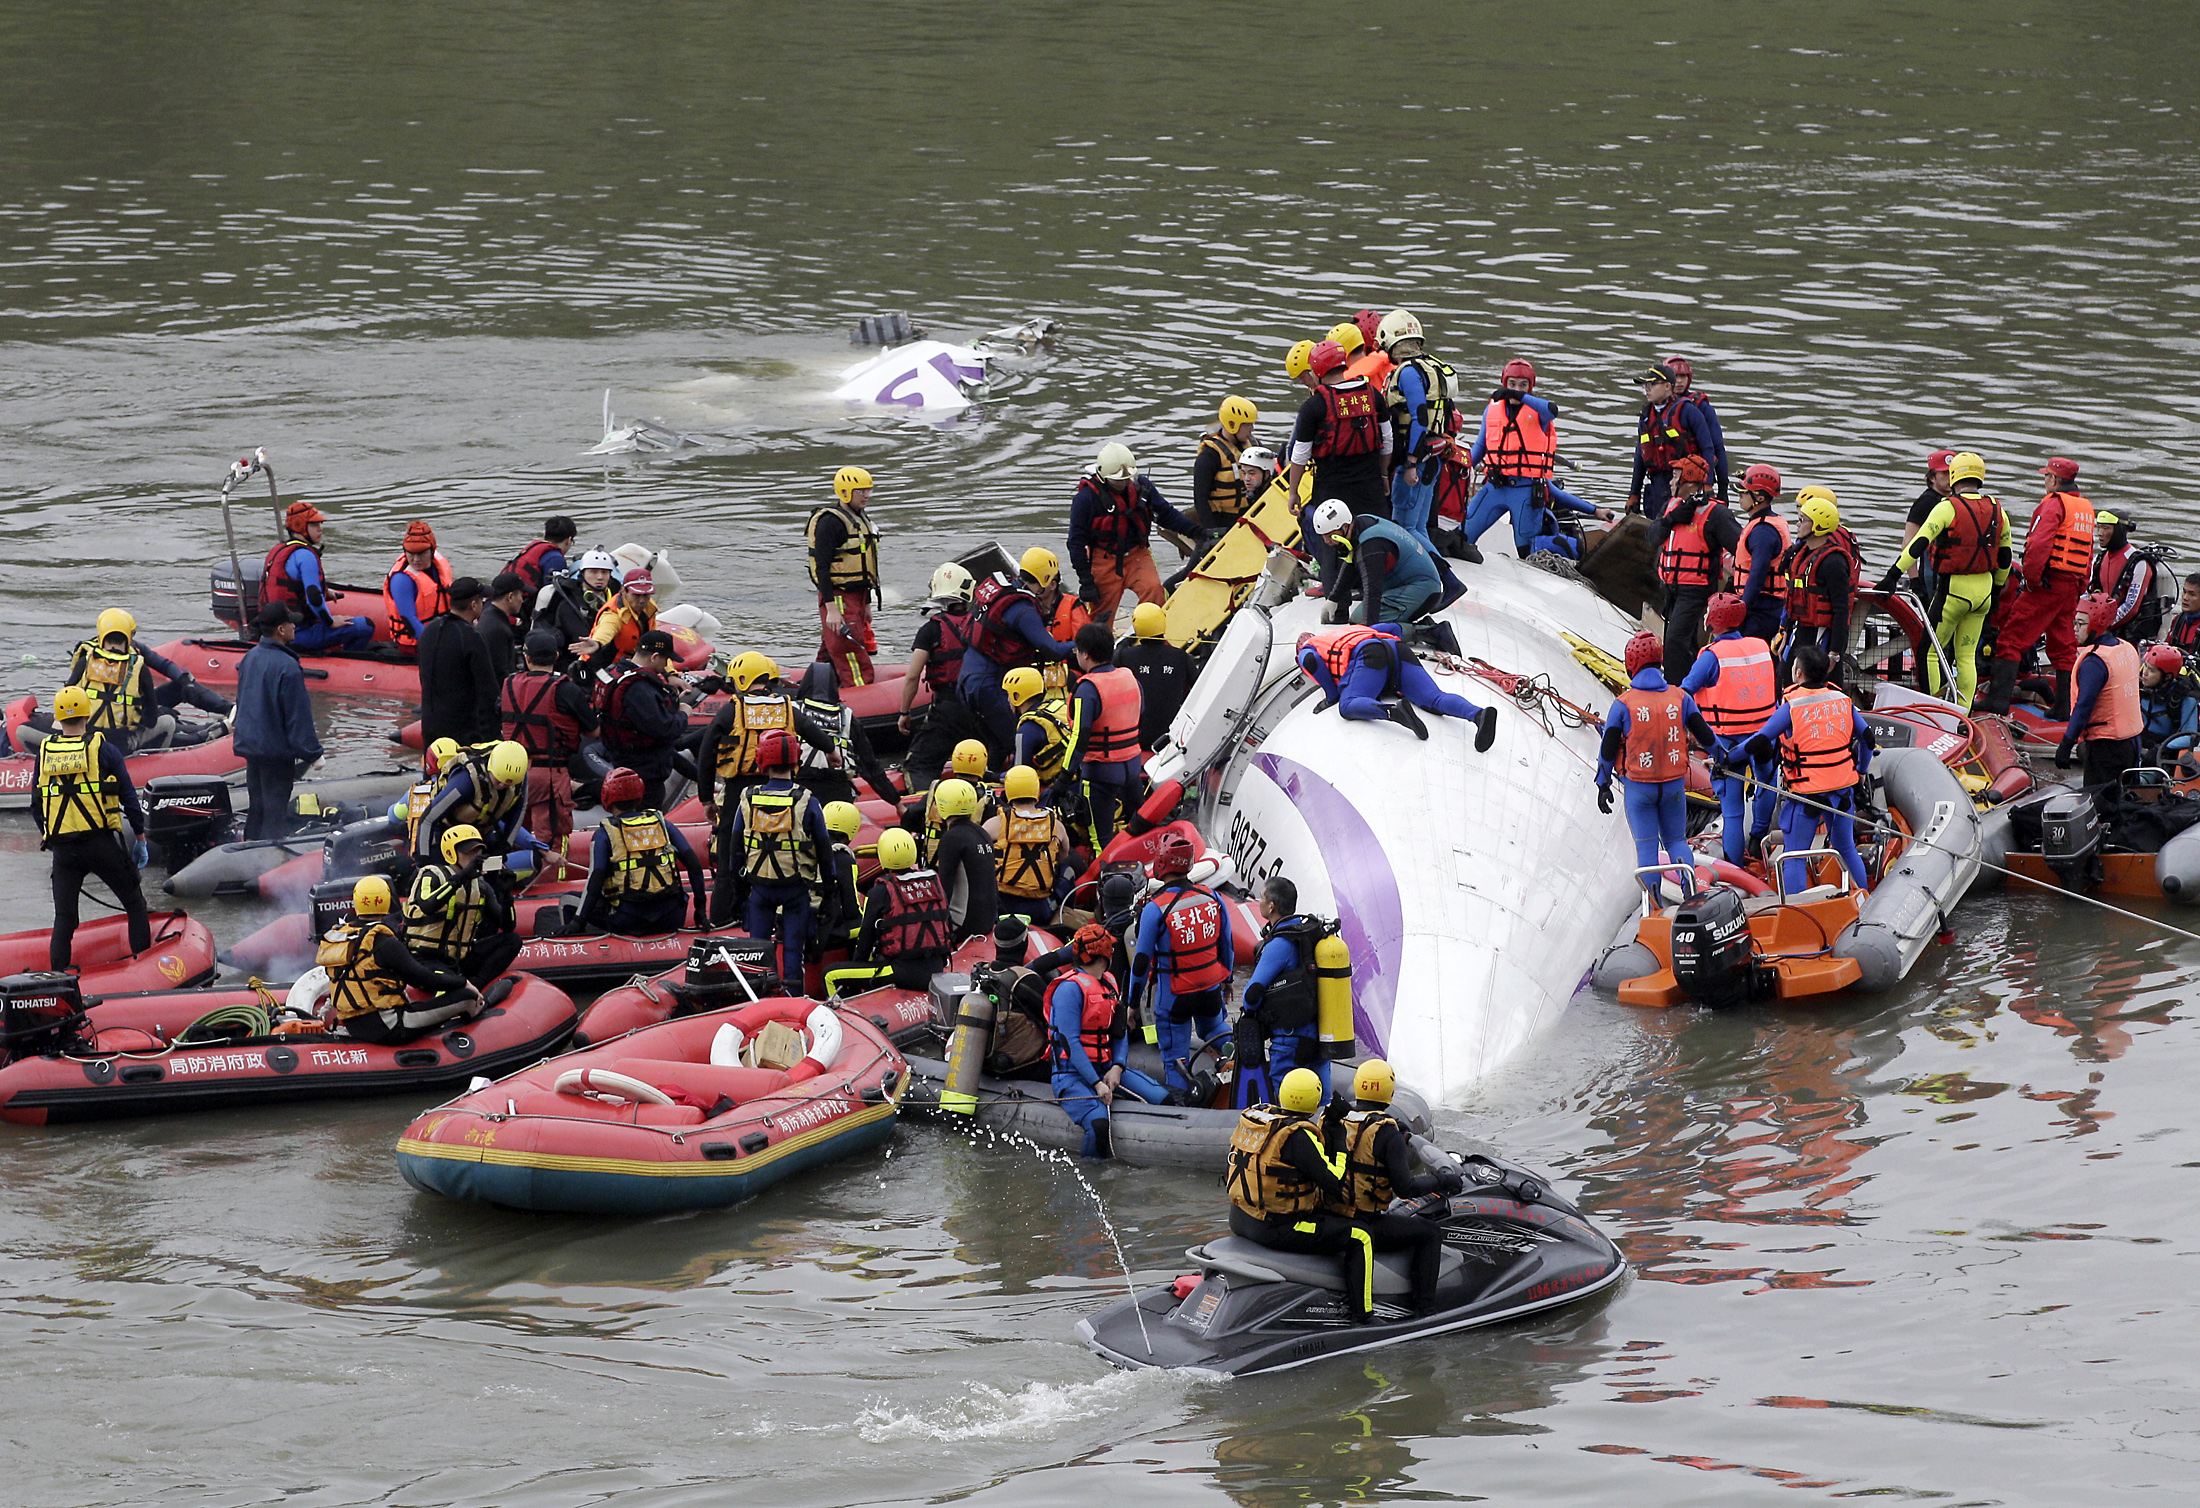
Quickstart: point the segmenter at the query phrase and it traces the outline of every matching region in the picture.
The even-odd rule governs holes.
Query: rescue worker
[[[669,633],[654,629],[640,635],[630,656],[612,665],[608,679],[600,682],[594,702],[604,748],[614,761],[635,770],[644,780],[646,805],[662,808],[678,745],[688,730],[687,718],[667,677],[674,645]]]
[[[1768,746],[1778,747],[1784,796],[1780,811],[1783,852],[1795,854],[1811,846],[1821,828],[1860,893],[1868,887],[1868,876],[1854,839],[1855,794],[1869,766],[1872,749],[1871,731],[1846,693],[1828,684],[1832,662],[1821,648],[1805,644],[1792,659],[1796,679],[1769,720],[1739,751],[1742,759],[1761,760]],[[1807,860],[1785,859],[1781,887],[1791,895],[1808,886]]]
[[[295,779],[323,756],[303,669],[294,645],[297,622],[290,609],[273,602],[262,607],[256,621],[258,639],[240,662],[236,711],[233,721],[233,749],[245,761],[248,807],[244,832],[247,840],[282,837],[287,829]]]
[[[585,735],[595,730],[595,717],[582,688],[555,668],[562,645],[549,629],[531,630],[524,643],[525,665],[505,680],[499,693],[500,731],[503,739],[516,743],[528,754],[529,764],[522,820],[527,828],[545,847],[562,852],[573,827],[572,781],[569,767]]]
[[[1349,1219],[1369,1234],[1373,1252],[1400,1251],[1408,1252],[1409,1302],[1415,1313],[1427,1314],[1434,1305],[1444,1243],[1441,1225],[1420,1215],[1389,1212],[1394,1199],[1417,1199],[1433,1193],[1457,1194],[1465,1188],[1464,1174],[1446,1159],[1425,1174],[1415,1171],[1415,1138],[1390,1111],[1396,1090],[1395,1072],[1385,1059],[1372,1057],[1360,1062],[1353,1080],[1353,1108],[1342,1116],[1338,1139],[1344,1158],[1345,1197],[1327,1206],[1328,1212]]]
[[[843,465],[833,476],[834,503],[819,506],[809,517],[806,532],[810,581],[817,592],[822,642],[816,658],[829,664],[842,686],[867,686],[877,678],[871,656],[878,646],[871,614],[881,588],[877,530],[866,512],[875,484],[871,473],[861,466]]]
[[[122,608],[109,608],[99,613],[94,635],[75,647],[66,684],[82,687],[94,700],[89,726],[121,744],[125,753],[164,748],[201,740],[206,733],[179,725],[173,709],[187,704],[225,717],[235,709],[231,701],[196,683],[192,675],[163,656],[137,643],[135,617]],[[17,736],[31,749],[47,730],[34,720],[21,725]]]
[[[1090,846],[1098,854],[1132,816],[1142,798],[1146,750],[1141,738],[1142,710],[1140,683],[1131,671],[1114,665],[1114,637],[1101,625],[1093,622],[1078,630],[1075,652],[1082,675],[1071,698],[1071,742],[1067,757],[1067,775],[1077,784],[1088,823]]]
[[[1778,704],[1775,667],[1769,642],[1749,632],[1741,597],[1731,591],[1712,597],[1706,613],[1706,625],[1713,636],[1679,685],[1694,700],[1715,740],[1715,752],[1723,758],[1739,759],[1738,747],[1764,725]],[[1758,854],[1772,823],[1777,792],[1776,771],[1769,749],[1757,761],[1713,778],[1722,813],[1721,833],[1723,857],[1739,867]],[[1749,799],[1749,785],[1754,780],[1754,799]]]
[[[1729,499],[1729,464],[1721,423],[1708,394],[1693,387],[1693,365],[1686,357],[1667,356],[1662,364],[1673,373],[1676,398],[1693,407],[1704,422],[1710,438],[1705,454],[1710,464],[1718,496],[1723,503]]]
[[[1365,627],[1338,627],[1301,635],[1296,644],[1299,667],[1323,691],[1322,711],[1335,706],[1347,721],[1394,721],[1425,741],[1430,734],[1414,708],[1475,723],[1477,752],[1487,751],[1494,740],[1497,716],[1494,706],[1478,707],[1462,696],[1440,690],[1406,645],[1399,624],[1379,623]]]
[[[1046,623],[1047,631],[1054,640],[1073,646],[1078,631],[1094,621],[1094,615],[1079,597],[1064,591],[1058,578],[1053,586],[1039,588],[1035,595],[1035,602]],[[1042,661],[1038,667],[1049,695],[1066,698],[1078,675],[1074,653],[1061,661]]]
[[[1202,532],[1227,529],[1259,495],[1245,491],[1240,474],[1240,461],[1251,443],[1259,408],[1244,396],[1232,395],[1221,401],[1217,424],[1202,433],[1192,468],[1192,500],[1190,517]]]
[[[985,744],[977,740],[967,740],[958,745],[932,785],[905,795],[898,806],[898,822],[918,840],[920,858],[929,866],[940,833],[945,824],[938,810],[938,795],[946,780],[960,778],[975,792],[979,815],[989,818],[999,810],[999,784],[988,782],[989,754]]]
[[[901,793],[851,709],[842,703],[833,667],[822,660],[808,666],[797,688],[799,719],[809,726],[796,729],[805,736],[800,779],[822,802],[855,801],[859,795],[853,780],[859,774],[875,798],[893,803]]]
[[[1441,558],[1392,521],[1367,514],[1351,514],[1343,500],[1330,497],[1314,511],[1313,528],[1329,545],[1338,568],[1323,584],[1323,593],[1331,602],[1326,618],[1339,622],[1347,612],[1354,622],[1392,621],[1406,622],[1429,614],[1463,596],[1465,588]]]
[[[912,655],[903,682],[897,728],[909,741],[904,761],[905,778],[912,790],[921,789],[933,779],[931,772],[945,762],[956,743],[985,736],[985,729],[964,699],[959,684],[965,653],[972,639],[971,598],[974,582],[971,572],[957,562],[945,562],[934,572],[930,584],[930,598],[921,608],[925,615],[914,639]],[[914,709],[919,686],[929,690],[930,703],[920,714]]]
[[[1314,948],[1329,929],[1319,918],[1299,913],[1296,883],[1279,874],[1263,883],[1258,908],[1264,924],[1250,978],[1244,990],[1242,1008],[1234,1032],[1240,1108],[1263,1101],[1271,1085],[1296,1067],[1315,1073],[1325,1097],[1329,1091],[1329,1060],[1320,1040]]]
[[[1133,613],[1131,637],[1116,645],[1113,662],[1136,678],[1140,695],[1140,746],[1150,753],[1160,746],[1198,673],[1190,654],[1167,639],[1167,612],[1161,605],[1141,603]]]
[[[1035,546],[1025,551],[1016,574],[996,573],[977,583],[973,590],[970,642],[962,657],[959,685],[965,703],[977,718],[996,757],[1006,755],[1015,741],[1016,715],[1002,688],[1004,676],[1013,669],[1069,658],[1074,646],[1050,635],[1034,594],[1059,583],[1060,563],[1051,551]]]
[[[1199,526],[1170,503],[1140,471],[1132,451],[1117,441],[1102,445],[1093,468],[1081,478],[1072,500],[1067,535],[1067,559],[1078,580],[1077,595],[1097,621],[1112,627],[1120,601],[1127,592],[1143,602],[1163,602],[1165,594],[1150,548],[1150,536],[1157,525],[1187,558],[1195,554]]]
[[[1329,338],[1340,342],[1350,359],[1347,370],[1351,376],[1365,379],[1377,393],[1388,393],[1395,366],[1393,360],[1378,342],[1382,316],[1372,309],[1361,309],[1355,313],[1351,321],[1342,323],[1332,329]]]
[[[567,570],[569,553],[577,537],[577,523],[566,515],[550,515],[545,522],[541,534],[504,565],[504,572],[518,577],[524,595],[515,623],[521,637],[532,631],[537,600],[552,579]]]
[[[462,748],[457,757],[439,763],[431,791],[409,834],[410,851],[416,862],[426,862],[439,851],[444,832],[457,825],[472,827],[489,845],[491,855],[502,855],[516,847],[531,851],[540,845],[524,824],[531,760],[524,746],[516,741],[502,740]]]
[[[1312,1071],[1299,1067],[1282,1076],[1274,1105],[1256,1105],[1243,1111],[1229,1150],[1226,1176],[1232,1234],[1279,1251],[1337,1257],[1342,1272],[1344,1301],[1353,1324],[1366,1324],[1373,1318],[1373,1245],[1369,1230],[1331,1211],[1349,1201],[1344,1155],[1328,1153],[1322,1126],[1313,1117],[1325,1100],[1321,1084]],[[1340,1117],[1344,1112],[1342,1099],[1329,1101]]]
[[[1911,504],[1905,519],[1902,543],[1905,554],[1920,529],[1952,488],[1948,467],[1956,452],[1948,449],[1935,449],[1926,457],[1923,489]],[[1929,554],[1921,551],[1914,555],[1913,585],[1918,598],[1936,618],[1938,578],[1932,567]]]
[[[2165,626],[2164,641],[2182,650],[2200,649],[2200,572],[2186,576],[2181,586],[2177,610]]]
[[[915,839],[903,829],[891,828],[881,833],[877,846],[879,870],[865,899],[851,963],[825,973],[827,995],[836,997],[885,982],[909,991],[927,991],[935,975],[946,970],[952,951],[945,887],[937,873],[919,864]]]
[[[1704,611],[1714,591],[1722,584],[1723,562],[1741,545],[1741,526],[1711,490],[1709,464],[1701,454],[1677,458],[1672,468],[1674,494],[1664,511],[1652,521],[1652,538],[1657,547],[1656,574],[1665,588],[1664,670],[1667,681],[1678,682],[1695,659],[1703,637]]]
[[[1945,464],[1948,488],[1877,584],[1881,592],[1888,593],[1928,554],[1942,604],[1935,634],[1954,666],[1956,684],[1952,693],[1944,688],[1939,656],[1927,656],[1928,688],[1935,696],[1951,696],[1959,706],[1970,707],[1977,689],[1977,649],[1995,597],[2006,584],[2012,565],[2012,537],[2006,510],[1984,489],[1985,463],[1976,452],[1950,454]]]
[[[654,632],[663,635],[670,650],[672,636],[657,628],[654,577],[648,569],[638,567],[627,570],[619,579],[618,594],[607,599],[598,612],[587,638],[569,647],[583,659],[584,668],[592,673],[634,652],[643,635]]]
[[[822,961],[845,962],[852,954],[862,922],[863,897],[858,881],[858,859],[853,846],[862,826],[862,813],[851,801],[830,801],[824,805],[823,818],[832,842],[829,873],[821,877],[817,924],[812,942]]]
[[[1293,343],[1287,350],[1284,360],[1284,369],[1287,379],[1311,393],[1319,389],[1319,379],[1311,370],[1311,354],[1316,342],[1303,339]]]
[[[1230,911],[1212,889],[1189,880],[1188,873],[1197,856],[1191,843],[1179,834],[1165,834],[1149,862],[1149,873],[1161,886],[1141,907],[1135,933],[1128,994],[1133,1009],[1156,1024],[1170,1102],[1190,1104],[1193,1088],[1190,1066],[1195,1034],[1220,1061],[1232,1054],[1233,1040],[1227,1011],[1235,956]]]
[[[2115,607],[2110,627],[2122,637],[2133,642],[2158,637],[2161,632],[2161,612],[2156,580],[2161,566],[2156,552],[2131,545],[2131,519],[2102,509],[2096,513],[2096,554],[2090,577],[2091,589],[2107,595]]]
[[[1805,645],[1818,645],[1831,660],[1846,650],[1854,589],[1861,580],[1861,561],[1852,534],[1841,524],[1837,498],[1830,489],[1812,484],[1799,490],[1797,500],[1800,535],[1781,559],[1779,570],[1787,627],[1782,659],[1792,681],[1794,654]]]
[[[758,761],[767,778],[744,789],[734,803],[720,864],[739,874],[744,897],[743,920],[747,935],[760,941],[778,941],[776,973],[782,982],[793,986],[801,981],[813,915],[812,892],[831,868],[832,837],[825,826],[821,804],[794,780],[800,748],[793,732],[772,729],[758,740]],[[731,887],[721,878],[719,918],[730,914]]]
[[[401,552],[386,575],[383,590],[386,632],[391,641],[407,652],[414,649],[426,624],[447,609],[454,578],[450,564],[438,550],[435,532],[424,520],[411,520],[403,536]]]
[[[698,930],[708,926],[709,906],[702,862],[683,833],[659,811],[646,803],[644,782],[636,772],[622,767],[613,770],[602,780],[601,799],[607,819],[594,829],[587,882],[573,930],[633,936],[660,935],[678,931],[689,914]]]
[[[1791,541],[1788,522],[1773,510],[1782,490],[1782,473],[1768,464],[1753,464],[1744,471],[1742,487],[1744,515],[1740,525],[1740,542],[1734,549],[1733,588],[1745,607],[1742,633],[1771,642],[1780,629],[1784,597],[1777,568]]]
[[[1286,481],[1290,495],[1297,498],[1308,465],[1317,466],[1325,496],[1343,500],[1349,514],[1365,513],[1386,520],[1390,517],[1386,454],[1390,447],[1388,406],[1379,391],[1346,371],[1346,353],[1334,339],[1316,343],[1309,356],[1310,369],[1320,382],[1299,407],[1287,453]]]
[[[1119,1092],[1149,1104],[1166,1103],[1167,1091],[1127,1063],[1127,1016],[1106,967],[1116,948],[1116,937],[1097,922],[1080,926],[1067,947],[1072,962],[1052,976],[1046,991],[1051,1086],[1062,1111],[1083,1132],[1082,1155],[1096,1159],[1112,1157],[1112,1105]]]
[[[1481,425],[1469,449],[1461,453],[1453,446],[1467,477],[1480,466],[1483,480],[1467,504],[1462,528],[1470,562],[1478,559],[1477,540],[1503,516],[1511,517],[1517,557],[1524,559],[1533,552],[1543,510],[1610,520],[1618,516],[1610,509],[1600,509],[1560,487],[1552,479],[1557,460],[1556,409],[1547,399],[1533,395],[1538,374],[1530,361],[1514,357],[1501,368],[1500,382],[1484,408]]]
[[[1237,463],[1238,488],[1248,509],[1263,497],[1281,474],[1282,466],[1274,451],[1264,446],[1252,445],[1240,453]]]
[[[778,664],[757,651],[746,651],[735,657],[725,675],[728,697],[702,736],[698,749],[698,768],[708,785],[703,795],[705,815],[717,831],[722,869],[732,862],[733,851],[725,840],[724,825],[730,822],[742,791],[766,778],[760,755],[763,738],[777,730],[829,747],[829,738],[799,707],[793,690],[781,679]],[[730,906],[730,887],[722,883],[720,892]],[[732,914],[721,906],[720,921],[730,921]]]
[[[1395,309],[1378,322],[1373,342],[1391,359],[1392,367],[1384,387],[1394,431],[1393,452],[1403,457],[1392,474],[1392,519],[1424,544],[1430,544],[1429,522],[1440,459],[1435,441],[1451,436],[1461,425],[1456,399],[1456,374],[1450,365],[1427,353],[1422,324],[1410,310]]]
[[[89,691],[74,685],[60,688],[52,699],[54,730],[37,748],[35,776],[36,806],[42,846],[52,855],[51,889],[55,914],[48,945],[49,968],[59,972],[70,968],[84,882],[90,876],[104,881],[126,912],[131,953],[144,954],[153,946],[149,916],[137,873],[147,860],[143,813],[120,746],[89,726],[96,706]]]
[[[448,584],[444,611],[427,622],[414,649],[419,666],[421,726],[424,742],[447,736],[468,744],[497,737],[499,680],[490,650],[475,628],[484,610],[485,594],[480,582],[469,575]]]
[[[1002,913],[1021,915],[1030,923],[1043,924],[1054,919],[1062,892],[1074,877],[1070,867],[1071,847],[1068,825],[1058,813],[1040,803],[1040,780],[1031,766],[1017,765],[1008,770],[1004,779],[1002,809],[982,825],[995,854],[998,903]]]
[[[953,942],[990,934],[998,921],[997,855],[979,822],[979,801],[975,787],[959,777],[938,782],[932,794],[939,825],[930,845],[929,861],[946,891]]]
[[[1663,512],[1671,495],[1674,464],[1684,456],[1715,456],[1717,444],[1700,406],[1680,396],[1677,375],[1667,364],[1652,364],[1639,375],[1644,401],[1636,423],[1638,433],[1627,503],[1628,512],[1639,511],[1654,522]]]
[[[279,605],[290,610],[299,626],[295,645],[302,652],[331,653],[364,647],[375,638],[374,624],[366,617],[350,617],[338,622],[329,609],[322,555],[325,515],[313,504],[300,500],[289,505],[284,514],[285,537],[264,558],[259,600],[262,608]]]
[[[2113,624],[2116,604],[2107,594],[2095,592],[2081,598],[2076,613],[2074,636],[2084,646],[2075,663],[2074,697],[2066,727],[2054,757],[2058,770],[2079,765],[2078,745],[2083,742],[2083,781],[2087,786],[2115,783],[2124,771],[2139,762],[2139,742],[2146,723],[2141,709],[2140,658],[2136,647],[2116,634]]]
[[[2156,643],[2144,650],[2140,671],[2142,728],[2141,735],[2141,762],[2150,765],[2190,767],[2195,746],[2200,746],[2200,691],[2189,674],[2183,652],[2169,643]]]
[[[356,1040],[379,1045],[400,1045],[470,1016],[483,1005],[480,993],[459,970],[437,966],[416,956],[392,926],[393,886],[384,875],[367,875],[353,883],[351,919],[332,928],[320,938],[315,957],[328,979],[330,1009],[339,1032]],[[408,990],[419,992],[424,998],[415,1000]]]
[[[556,633],[568,656],[592,653],[595,646],[589,635],[601,611],[613,594],[618,561],[605,550],[593,549],[581,555],[574,569],[554,575],[537,595],[534,610],[536,624]]]
[[[2020,666],[2042,640],[2055,677],[2051,720],[2065,720],[2069,714],[2070,674],[2078,655],[2074,632],[2076,605],[2089,580],[2094,550],[2095,506],[2074,487],[2079,470],[2077,462],[2054,456],[2040,469],[2049,486],[2032,517],[2017,574],[2017,590],[2003,597],[1993,615],[1994,643],[1991,686],[1978,705],[1982,711],[2006,712],[2014,695]]]
[[[487,590],[487,599],[473,625],[487,651],[497,686],[516,669],[522,631],[521,622],[527,595],[522,579],[515,573],[506,570],[493,578]],[[454,583],[454,608],[458,587]]]
[[[1053,787],[1066,776],[1071,745],[1069,712],[1063,698],[1046,695],[1044,683],[1036,670],[1019,666],[1004,678],[1003,689],[1018,717],[1013,762],[1032,766],[1046,786]]]
[[[479,990],[508,970],[521,949],[510,901],[498,881],[504,878],[503,859],[491,853],[479,828],[463,823],[442,829],[435,859],[417,866],[403,907],[404,944],[424,963],[457,971]]]
[[[1694,894],[1694,856],[1687,839],[1686,794],[1690,738],[1706,751],[1714,747],[1715,737],[1692,697],[1682,689],[1668,685],[1661,668],[1665,648],[1658,636],[1645,631],[1634,634],[1624,646],[1624,664],[1631,683],[1612,703],[1606,715],[1595,777],[1600,812],[1609,814],[1615,801],[1611,783],[1616,772],[1625,785],[1624,805],[1639,870],[1659,870],[1637,876],[1654,904],[1659,898],[1662,878],[1671,874],[1684,896]]]

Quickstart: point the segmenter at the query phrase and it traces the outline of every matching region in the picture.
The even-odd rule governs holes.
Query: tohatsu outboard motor
[[[0,1063],[68,1050],[84,1037],[85,1016],[78,980],[73,973],[40,971],[0,977]]]
[[[1765,972],[1755,956],[1742,897],[1724,886],[1703,890],[1672,910],[1670,922],[1670,952],[1675,980],[1687,997],[1709,1007],[1737,1006],[1768,992],[1769,980],[1759,977]]]
[[[2101,816],[2093,794],[2083,790],[2057,793],[2041,804],[2039,811],[2042,857],[2066,888],[2089,887],[2100,880],[2099,852],[2103,833]]]

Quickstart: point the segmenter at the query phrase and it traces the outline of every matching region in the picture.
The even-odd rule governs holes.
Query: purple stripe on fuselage
[[[1386,853],[1362,814],[1333,786],[1298,762],[1264,751],[1255,756],[1254,764],[1276,784],[1306,821],[1322,852],[1338,917],[1340,936],[1352,953],[1356,1027],[1363,1052],[1386,1052],[1396,1005],[1396,970],[1402,957],[1402,897]]]

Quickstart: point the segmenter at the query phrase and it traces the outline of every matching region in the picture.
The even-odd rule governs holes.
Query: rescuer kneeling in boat
[[[428,862],[437,854],[443,833],[462,824],[474,828],[495,854],[505,853],[517,844],[531,855],[544,846],[525,826],[528,784],[532,763],[524,746],[512,739],[460,748],[456,756],[437,761],[434,785],[411,833],[411,851],[415,862]]]
[[[1052,1088],[1064,1113],[1084,1131],[1083,1155],[1098,1158],[1112,1157],[1111,1105],[1120,1091],[1152,1105],[1166,1102],[1167,1092],[1149,1077],[1129,1066],[1126,1057],[1128,1015],[1104,967],[1117,946],[1114,934],[1096,922],[1079,927],[1069,946],[1072,963],[1053,977],[1046,994]]]
[[[1761,730],[1736,751],[1743,759],[1760,759],[1768,747],[1778,746],[1786,795],[1780,811],[1783,850],[1793,853],[1810,846],[1822,824],[1828,844],[1840,858],[1860,892],[1869,882],[1854,836],[1855,793],[1869,765],[1873,743],[1870,730],[1846,693],[1827,684],[1831,661],[1820,647],[1806,643],[1794,654],[1793,665],[1799,680]],[[1805,860],[1783,860],[1783,889],[1791,895],[1809,885]]]
[[[179,724],[173,709],[185,704],[226,717],[234,711],[233,702],[196,683],[192,675],[159,654],[138,644],[135,617],[123,608],[109,608],[99,613],[94,636],[75,646],[67,684],[83,688],[94,700],[90,728],[120,741],[127,753],[199,742],[219,731],[212,726]],[[26,746],[34,747],[50,725],[35,717],[19,734]]]
[[[1400,624],[1384,622],[1366,626],[1339,627],[1301,635],[1297,642],[1299,666],[1325,695],[1319,711],[1335,705],[1346,720],[1397,722],[1425,741],[1429,732],[1414,708],[1476,724],[1476,750],[1487,751],[1494,739],[1497,715],[1494,707],[1478,707],[1466,698],[1440,690],[1403,641]]]
[[[575,929],[635,936],[677,932],[689,910],[699,931],[708,925],[708,904],[702,863],[685,836],[658,811],[645,804],[646,784],[635,771],[621,767],[610,771],[601,782],[601,802],[609,817],[594,832],[589,874]]]
[[[1713,734],[1689,693],[1668,685],[1661,669],[1665,648],[1659,636],[1645,631],[1634,634],[1624,647],[1624,663],[1631,682],[1608,709],[1595,777],[1599,810],[1608,814],[1613,806],[1612,777],[1616,771],[1624,781],[1626,818],[1635,844],[1637,869],[1649,870],[1663,862],[1684,894],[1693,894],[1694,857],[1686,832],[1686,793],[1690,736],[1707,751],[1716,745]],[[1660,892],[1660,874],[1646,873],[1637,877],[1654,901]]]
[[[2157,643],[2146,649],[2140,671],[2142,728],[2141,753],[2143,763],[2157,765],[2173,762],[2181,767],[2191,767],[2195,746],[2200,744],[2200,691],[2187,671],[2183,652],[2173,644]]]
[[[1426,1313],[1433,1300],[1440,1269],[1442,1234],[1438,1225],[1417,1215],[1389,1213],[1393,1200],[1418,1198],[1433,1193],[1457,1194],[1466,1183],[1458,1168],[1445,1162],[1426,1175],[1413,1171],[1415,1148],[1407,1129],[1389,1112],[1396,1090],[1395,1073],[1385,1059],[1370,1058],[1359,1064],[1353,1083],[1354,1107],[1343,1116],[1334,1146],[1344,1154],[1343,1180],[1347,1194],[1331,1208],[1368,1231],[1374,1251],[1403,1250],[1410,1252],[1411,1303],[1416,1311]]]
[[[507,971],[523,945],[515,930],[511,902],[498,882],[505,874],[503,857],[490,853],[478,828],[462,824],[446,829],[439,842],[440,861],[421,865],[413,876],[404,907],[404,943],[426,962],[460,972],[479,988]]]
[[[338,1029],[358,1040],[380,1044],[400,1044],[474,1012],[482,1004],[478,990],[457,970],[437,967],[415,956],[388,923],[394,894],[389,880],[382,875],[360,877],[353,887],[353,919],[330,929],[320,940],[315,960],[328,976],[331,1003]],[[407,993],[408,987],[430,997],[415,1002]]]
[[[1256,1105],[1243,1111],[1230,1146],[1226,1174],[1232,1234],[1280,1251],[1337,1257],[1342,1268],[1345,1301],[1354,1323],[1368,1323],[1373,1313],[1373,1241],[1368,1230],[1331,1211],[1349,1204],[1345,1155],[1328,1153],[1323,1126],[1312,1118],[1324,1102],[1320,1082],[1309,1069],[1294,1069],[1283,1077],[1274,1105]],[[1346,1109],[1341,1098],[1328,1101],[1334,1118],[1341,1124]]]
[[[2086,785],[2109,784],[2138,762],[2140,736],[2144,728],[2138,650],[2114,631],[2115,600],[2099,591],[2080,598],[2074,617],[2074,636],[2083,647],[2074,663],[2072,709],[2054,760],[2059,769],[2079,764],[2076,745],[2083,741],[2083,780]]]
[[[937,872],[919,866],[916,838],[904,829],[892,828],[882,831],[876,848],[880,868],[865,900],[852,963],[826,972],[825,983],[829,996],[890,983],[899,988],[923,992],[948,963],[952,944],[946,887]]]

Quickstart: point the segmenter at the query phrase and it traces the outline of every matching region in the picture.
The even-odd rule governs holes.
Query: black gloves
[[[1610,783],[1603,783],[1598,786],[1597,802],[1600,813],[1609,815],[1613,809],[1614,801],[1614,794]]]
[[[1882,594],[1891,594],[1896,590],[1901,578],[1900,566],[1890,566],[1876,584],[1876,590]]]

